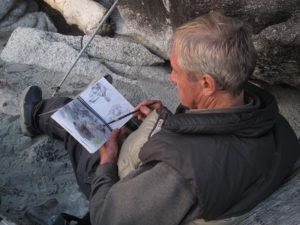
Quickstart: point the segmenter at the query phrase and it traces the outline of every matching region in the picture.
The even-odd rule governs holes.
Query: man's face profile
[[[181,104],[191,109],[196,109],[197,107],[197,99],[199,99],[201,92],[201,87],[199,86],[197,81],[192,81],[188,76],[187,72],[182,69],[178,64],[178,59],[177,50],[173,46],[171,54],[170,59],[172,70],[169,76],[169,80],[176,85],[177,89],[177,94],[179,98]]]

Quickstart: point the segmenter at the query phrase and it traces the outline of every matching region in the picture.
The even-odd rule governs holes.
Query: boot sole
[[[21,130],[25,137],[26,136],[31,137],[35,136],[35,134],[34,134],[30,131],[28,129],[25,124],[25,120],[24,107],[25,102],[24,101],[25,97],[29,90],[32,86],[30,86],[28,87],[22,91],[22,93],[20,97],[19,105],[20,111],[20,124]]]

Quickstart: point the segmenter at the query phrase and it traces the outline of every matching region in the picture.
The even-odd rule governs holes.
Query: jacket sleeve
[[[170,167],[163,163],[157,163],[154,167],[148,168],[141,168],[131,173],[123,179],[118,182],[117,170],[116,165],[102,165],[98,167],[95,178],[92,184],[92,190],[90,200],[90,215],[92,225],[146,225],[153,225],[162,224],[167,225],[176,224],[180,224],[184,221],[194,219],[196,214],[195,206],[197,202],[190,185],[180,174]]]

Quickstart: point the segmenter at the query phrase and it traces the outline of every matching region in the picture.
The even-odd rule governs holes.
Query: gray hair
[[[231,94],[236,95],[240,93],[254,70],[256,61],[256,52],[252,42],[250,29],[248,25],[237,19],[225,16],[218,12],[211,12],[203,16],[197,18],[177,28],[173,37],[173,47],[177,52],[178,65],[189,74],[190,78],[195,80],[199,75],[208,74],[212,76],[217,81],[219,88],[229,91]]]

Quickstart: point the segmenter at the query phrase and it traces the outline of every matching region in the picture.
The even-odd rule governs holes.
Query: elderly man
[[[42,101],[40,88],[30,87],[25,93],[22,107],[24,112],[21,116],[25,124],[24,130],[32,134],[43,132],[65,139],[66,147],[71,156],[79,186],[85,194],[89,195],[91,223],[95,225],[136,224],[159,224],[163,225],[174,224],[229,224],[250,210],[276,190],[283,180],[288,175],[300,153],[296,136],[286,120],[279,114],[276,101],[271,94],[247,82],[255,67],[256,55],[248,28],[241,21],[212,12],[185,24],[177,29],[174,35],[171,57],[172,71],[169,78],[176,86],[180,104],[175,114],[167,110],[159,101],[147,100],[136,106],[140,111],[135,116],[143,122],[139,128],[130,134],[123,144],[120,151],[118,143],[124,132],[115,130],[108,141],[99,151],[100,159],[97,154],[89,155],[77,142],[50,119],[40,118],[37,115],[59,105],[63,105],[70,100],[57,98]]]

